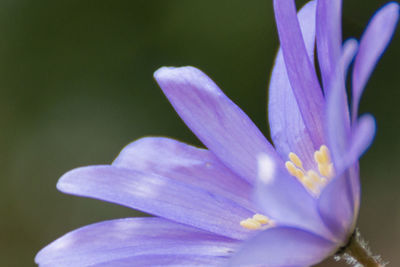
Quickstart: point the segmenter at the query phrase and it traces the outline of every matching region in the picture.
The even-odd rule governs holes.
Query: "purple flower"
[[[241,109],[226,97],[213,81],[198,69],[190,67],[160,69],[153,75],[179,115],[208,149],[201,149],[168,138],[154,137],[144,138],[127,145],[111,165],[82,167],[69,172],[60,178],[56,188],[65,193],[94,198],[134,208],[158,216],[151,218],[131,218],[107,221],[87,226],[66,234],[40,251],[34,260],[41,266],[181,266],[262,265],[271,266],[308,266],[318,263],[345,245],[354,230],[360,203],[360,191],[358,159],[371,143],[375,132],[375,122],[371,115],[357,116],[358,103],[369,76],[392,36],[399,14],[399,6],[395,3],[388,4],[378,11],[371,21],[359,44],[354,38],[341,44],[341,0],[312,1],[305,5],[297,16],[294,0],[273,0],[281,46],[276,59],[270,83],[269,118],[274,148]],[[345,83],[347,70],[354,57],[351,112],[347,102]],[[322,83],[318,80],[314,58],[315,41]]]

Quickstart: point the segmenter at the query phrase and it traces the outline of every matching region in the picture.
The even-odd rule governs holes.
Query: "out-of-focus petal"
[[[331,152],[335,168],[341,169],[342,160],[347,151],[350,139],[350,118],[346,91],[344,85],[344,75],[342,68],[344,60],[342,56],[342,61],[337,66],[335,73],[335,78],[331,80],[331,84],[327,96],[327,104],[325,112],[326,116],[325,115],[326,120],[324,126],[327,139],[327,144]]]
[[[286,68],[281,49],[279,49],[272,72],[269,88],[269,100],[268,113],[271,133],[271,137],[278,152],[283,159],[287,158],[289,153],[293,152],[301,157],[306,168],[310,168],[313,161],[312,155],[315,149],[309,134],[304,124],[303,119],[292,90],[287,73]],[[298,12],[298,17],[308,55],[312,63],[314,58],[315,36],[315,25],[316,1],[310,1]]]
[[[288,266],[295,266],[302,267],[311,266],[320,262],[328,256],[334,253],[337,245],[314,234],[299,229],[287,227],[271,228],[261,232],[255,236],[246,241],[238,252],[233,255],[229,266],[269,266],[273,267]]]
[[[341,56],[342,50],[341,16],[342,4],[342,0],[318,0],[317,9],[317,44],[318,58],[324,90],[326,95],[338,63]]]
[[[155,257],[154,263],[159,261],[158,256],[168,256],[172,262],[179,263],[179,258],[187,256],[202,257],[228,257],[237,246],[236,241],[193,228],[158,218],[127,218],[102,222],[83,227],[73,231],[59,238],[41,250],[35,258],[35,262],[44,267],[48,266],[67,267],[74,266],[78,267],[82,266],[111,266],[106,264],[119,262],[120,264],[114,266],[128,266],[124,263],[130,263],[129,267],[137,264],[136,259],[144,261],[151,265],[150,257]]]
[[[300,110],[305,125],[314,144],[314,147],[318,147],[324,143],[322,121],[323,123],[323,114],[324,100],[315,69],[308,56],[300,28],[296,13],[296,9],[294,0],[274,0],[274,8],[279,37],[287,72],[293,92]]]
[[[235,174],[221,163],[215,155],[207,150],[194,147],[172,139],[159,137],[147,137],[136,141],[126,146],[112,164],[114,166],[126,168],[145,173],[149,173],[168,177],[186,184],[192,185],[217,195],[220,195],[228,199],[232,200],[249,209],[254,210],[253,205],[251,200],[252,188],[247,182]]]
[[[266,153],[274,157],[278,157],[276,152],[259,130],[242,110],[229,99],[223,93],[213,81],[201,71],[193,67],[183,67],[179,68],[163,67],[156,71],[154,76],[163,91],[177,112],[187,125],[206,146],[226,165],[240,176],[251,183],[255,181],[256,177],[257,161],[257,155],[261,153]]]
[[[349,172],[345,171],[345,172],[340,173],[325,187],[320,196],[318,206],[321,216],[324,221],[335,235],[338,238],[343,242],[346,242],[346,239],[354,229],[353,225],[355,221],[355,209],[353,191],[352,179]]]
[[[318,205],[321,216],[325,222],[337,237],[344,243],[349,231],[353,231],[354,216],[357,212],[358,208],[355,204],[359,197],[359,185],[358,176],[348,169],[349,165],[347,164],[346,159],[351,143],[351,138],[350,121],[347,103],[347,97],[343,82],[345,74],[341,68],[350,60],[346,58],[347,53],[344,53],[337,67],[330,85],[327,96],[326,122],[325,126],[327,139],[327,144],[330,149],[336,175],[328,185],[323,190],[320,196]],[[355,169],[355,162],[352,162]]]
[[[375,121],[371,115],[363,115],[353,127],[351,134],[347,143],[349,145],[341,153],[334,158],[335,168],[337,175],[326,187],[320,196],[318,205],[321,216],[332,231],[344,241],[354,228],[354,224],[358,213],[360,198],[360,184],[358,172],[358,160],[372,142],[375,132]]]
[[[346,40],[344,44],[343,43],[342,56],[342,62],[343,66],[344,80],[346,80],[349,68],[358,50],[358,41],[355,39],[351,38],[351,39]]]
[[[369,147],[371,145],[375,135],[376,127],[375,118],[371,115],[367,114],[360,117],[355,125],[352,130],[351,143],[345,158],[345,162],[342,164],[345,168],[354,164],[362,155]]]
[[[110,262],[104,263],[88,266],[89,267],[121,267],[144,266],[167,266],[171,267],[190,266],[203,266],[216,267],[225,266],[229,259],[230,258],[218,256],[200,256],[194,253],[193,255],[145,255],[135,256],[123,259],[115,260]]]
[[[282,168],[280,165],[274,163],[272,159],[265,155],[261,155],[259,161],[259,179],[255,193],[255,200],[264,213],[279,224],[306,229],[311,232],[315,233],[328,239],[334,240],[335,238],[326,227],[321,218],[318,212],[316,199],[309,194],[301,183],[288,174],[287,170]]]
[[[357,115],[359,102],[363,91],[368,80],[374,68],[390,41],[394,32],[399,16],[399,4],[392,2],[382,8],[374,15],[361,39],[359,51],[356,57],[354,67],[352,80],[353,84],[352,99],[352,116],[354,122]]]
[[[136,209],[155,215],[222,235],[239,239],[247,237],[248,232],[240,226],[240,221],[252,216],[254,213],[242,207],[238,204],[223,197],[200,188],[169,178],[111,166],[92,166],[75,169],[69,172],[60,178],[57,187],[62,192],[80,196],[90,197],[118,204]]]
[[[344,169],[346,168],[349,176],[352,190],[353,198],[353,203],[355,218],[357,218],[359,206],[360,206],[360,188],[359,167],[358,160],[362,155],[368,148],[372,143],[374,138],[376,129],[375,120],[372,116],[367,114],[360,117],[356,125],[352,128],[351,144],[346,155],[344,164],[342,164]]]

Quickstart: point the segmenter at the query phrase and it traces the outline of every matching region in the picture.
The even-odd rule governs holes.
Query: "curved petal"
[[[286,66],[287,72],[293,92],[303,118],[304,123],[314,144],[314,147],[317,148],[324,143],[322,121],[323,123],[323,114],[324,100],[315,69],[308,56],[306,50],[296,13],[296,9],[294,0],[274,0],[274,8],[277,26],[284,59]]]
[[[347,236],[354,218],[354,197],[353,193],[357,184],[352,185],[352,180],[345,168],[345,162],[344,158],[347,152],[351,137],[346,93],[342,83],[344,74],[340,67],[334,72],[337,78],[331,80],[332,82],[327,98],[327,106],[326,115],[327,121],[325,126],[328,142],[336,175],[331,181],[323,190],[319,198],[318,206],[322,218],[337,238],[344,242]]]
[[[367,114],[362,116],[358,119],[357,124],[353,128],[352,132],[351,143],[347,153],[345,162],[348,164],[344,166],[345,168],[354,164],[362,155],[368,148],[371,145],[375,135],[376,129],[376,125],[374,117],[371,115]]]
[[[354,221],[357,217],[358,211],[360,204],[360,186],[359,173],[358,160],[367,149],[371,145],[374,138],[376,129],[375,120],[372,116],[367,114],[360,117],[357,123],[353,128],[351,138],[350,145],[347,151],[342,164],[341,165],[343,169],[338,171],[338,173],[347,172],[348,179],[350,179],[350,185],[352,192],[352,196],[347,198],[352,199],[352,205],[354,216]],[[334,192],[330,197],[333,199],[337,198],[339,192]],[[342,190],[342,193],[346,193],[348,190]],[[335,204],[341,207],[340,202]]]
[[[340,60],[336,67],[334,74],[334,78],[331,79],[331,81],[326,98],[326,104],[325,116],[326,120],[324,125],[325,129],[325,135],[327,138],[327,144],[331,150],[336,168],[343,168],[339,165],[343,163],[343,156],[347,150],[350,136],[350,119],[348,101],[346,90],[344,83],[348,67],[353,58],[358,46],[356,41],[352,39],[345,42]]]
[[[343,101],[339,100],[343,97],[338,89],[336,92],[333,92],[328,100],[327,119],[328,117],[327,127],[328,143],[332,153],[335,169],[343,171],[355,163],[371,144],[375,134],[375,119],[370,115],[363,115],[352,127],[351,131],[347,129],[345,121],[348,119],[347,113],[341,111],[343,108]]]
[[[344,80],[346,80],[347,74],[350,66],[358,50],[358,42],[356,39],[352,38],[349,39],[344,42],[342,52],[343,62],[343,66],[342,66],[344,74]]]
[[[316,199],[309,194],[301,183],[300,183],[293,177],[288,174],[287,170],[280,167],[280,165],[274,163],[272,159],[265,155],[259,157],[259,180],[255,192],[256,201],[264,213],[278,224],[306,229],[311,232],[315,233],[328,239],[335,240],[335,238],[326,227],[321,218],[318,212]]]
[[[332,79],[341,55],[342,44],[341,21],[342,0],[318,0],[317,11],[317,42],[318,58],[325,94],[327,94]]]
[[[126,146],[115,160],[112,165],[137,171],[159,175],[173,179],[177,181],[203,189],[214,194],[222,196],[228,199],[232,200],[249,209],[254,210],[251,200],[252,189],[250,185],[227,168],[217,159],[215,155],[207,150],[194,147],[172,139],[159,137],[146,137],[138,140]]]
[[[336,158],[335,169],[338,175],[333,181],[328,184],[321,194],[319,200],[318,206],[321,216],[325,222],[334,233],[344,242],[354,228],[358,212],[360,200],[360,185],[358,169],[358,160],[361,156],[371,144],[375,133],[375,121],[371,115],[363,115],[353,128],[348,146],[340,158]]]
[[[361,96],[367,82],[374,68],[390,41],[395,29],[399,16],[399,4],[392,2],[382,8],[374,15],[361,39],[359,51],[355,60],[353,75],[353,100],[352,104],[353,122],[357,116],[358,107]]]
[[[313,159],[314,145],[304,124],[303,119],[298,106],[291,87],[281,49],[279,49],[272,72],[269,88],[269,100],[268,113],[271,133],[271,137],[277,151],[283,159],[287,159],[289,152],[294,152],[301,157],[306,168],[310,168],[313,163]],[[315,37],[315,25],[316,1],[310,1],[298,12],[298,18],[310,61],[313,62],[314,57]]]
[[[143,261],[147,257],[155,257],[155,262],[157,262],[157,256],[170,256],[172,259],[182,257],[194,255],[208,257],[228,257],[237,246],[237,243],[231,239],[226,238],[203,231],[183,225],[175,223],[159,218],[128,218],[102,222],[83,227],[66,234],[53,242],[44,248],[36,255],[35,262],[42,266],[56,266],[61,267],[78,266],[97,266],[98,263],[102,266],[112,266],[107,264],[111,262],[120,261],[121,265],[112,265],[115,266],[127,266],[122,264],[128,261],[132,264],[136,262],[136,258]],[[150,259],[146,259],[148,263],[151,263]]]
[[[177,112],[187,125],[200,140],[227,166],[243,178],[252,183],[256,180],[257,155],[261,153],[266,153],[274,157],[278,157],[277,153],[258,129],[242,110],[229,99],[224,94],[212,80],[199,70],[193,67],[170,68],[164,67],[156,71],[154,76],[163,91]]]
[[[60,178],[57,187],[62,192],[80,196],[90,197],[126,206],[146,212],[178,222],[182,223],[222,235],[238,239],[244,239],[249,233],[240,226],[240,221],[253,215],[253,213],[234,202],[220,196],[194,186],[177,181],[169,178],[111,166],[90,166],[72,170]]]
[[[104,263],[96,264],[87,267],[121,267],[144,266],[168,266],[172,267],[189,266],[203,266],[217,267],[224,266],[228,262],[229,258],[225,257],[217,256],[200,256],[196,254],[191,255],[144,255],[125,258]]]
[[[231,258],[229,266],[249,266],[258,265],[274,267],[287,266],[295,266],[304,267],[316,264],[335,252],[337,245],[309,232],[294,228],[286,227],[271,228],[261,232],[252,238],[246,241],[236,254]]]
[[[353,187],[351,183],[353,179],[350,175],[351,173],[347,171],[339,173],[324,189],[319,198],[318,208],[324,221],[335,235],[338,238],[345,244],[347,238],[352,234],[353,229],[353,224],[355,223],[355,219],[354,215],[356,214],[353,200],[354,198],[352,190]]]
[[[325,130],[327,138],[327,144],[331,152],[335,168],[342,169],[343,158],[347,151],[351,134],[350,131],[350,119],[348,110],[346,89],[343,87],[344,75],[342,69],[344,58],[342,57],[341,63],[337,65],[337,68],[335,72],[335,78],[330,81],[332,81],[327,98],[327,104],[325,112],[326,114]]]

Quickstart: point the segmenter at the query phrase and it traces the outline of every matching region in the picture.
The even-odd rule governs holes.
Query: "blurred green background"
[[[273,16],[271,0],[211,0],[195,1],[173,0],[88,1],[74,0],[63,1],[3,0],[0,4],[0,156],[0,266],[34,266],[33,259],[38,250],[56,238],[77,227],[107,219],[143,215],[138,212],[108,203],[60,194],[55,187],[58,178],[67,171],[78,166],[110,163],[125,145],[141,136],[158,135],[173,137],[189,143],[200,144],[175,113],[152,78],[153,72],[161,66],[195,65],[209,74],[232,100],[242,107],[267,136],[266,109],[267,84],[278,42]],[[378,132],[373,146],[361,161],[363,194],[359,226],[365,238],[370,241],[373,250],[395,266],[400,266],[400,177],[399,173],[400,147],[399,73],[400,35],[399,30],[372,77],[362,100],[361,111],[375,114],[378,124]],[[381,0],[344,1],[344,35],[359,37],[370,17],[385,2]],[[344,265],[329,260],[320,266],[339,266]]]

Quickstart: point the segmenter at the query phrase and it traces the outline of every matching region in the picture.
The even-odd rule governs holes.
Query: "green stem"
[[[380,264],[376,258],[374,258],[366,248],[358,242],[357,238],[353,238],[348,247],[346,251],[347,254],[355,259],[358,263],[363,265],[365,267],[382,267],[384,266]]]
[[[373,256],[371,252],[368,248],[366,242],[361,238],[360,234],[357,229],[351,237],[348,243],[337,255],[341,258],[345,259],[351,265],[355,264],[355,262],[365,267],[384,267],[385,265],[381,260],[379,256]]]

